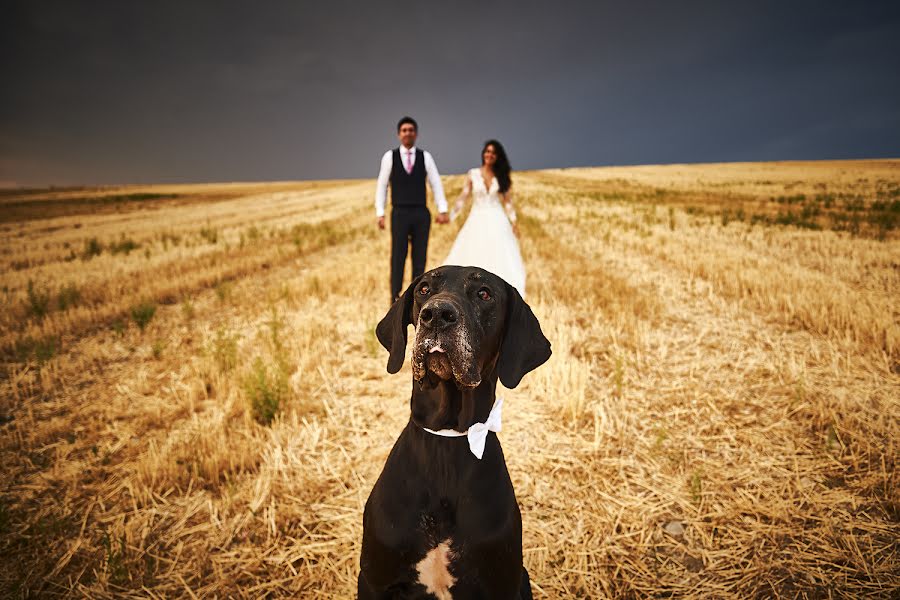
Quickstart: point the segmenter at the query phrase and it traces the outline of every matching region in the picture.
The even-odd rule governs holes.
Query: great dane
[[[415,324],[416,334],[412,357],[411,417],[392,449],[365,506],[358,598],[458,598],[523,599],[532,597],[528,574],[523,565],[521,516],[501,447],[495,432],[499,431],[501,402],[495,395],[498,378],[506,388],[515,388],[525,374],[543,364],[551,356],[551,348],[536,318],[517,290],[492,273],[479,268],[443,266],[417,277],[376,327],[377,338],[389,353],[387,372],[396,374],[404,363],[408,325]]]

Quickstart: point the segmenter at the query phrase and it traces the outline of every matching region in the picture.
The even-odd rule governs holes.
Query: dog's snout
[[[426,305],[421,311],[419,317],[421,323],[434,330],[440,330],[445,329],[457,323],[459,316],[458,310],[450,302],[441,300],[434,300]]]

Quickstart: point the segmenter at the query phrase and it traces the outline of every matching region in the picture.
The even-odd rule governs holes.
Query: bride
[[[473,204],[470,214],[460,231],[444,263],[446,265],[477,266],[498,275],[518,290],[521,296],[525,296],[525,271],[519,248],[515,211],[512,204],[510,166],[503,146],[497,140],[490,140],[483,146],[481,167],[470,169],[467,174],[464,186],[451,217],[458,215],[469,195],[473,195]]]

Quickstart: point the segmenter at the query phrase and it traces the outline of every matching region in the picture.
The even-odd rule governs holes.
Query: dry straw
[[[753,222],[749,212],[772,213],[776,196],[823,193],[861,195],[870,202],[900,188],[900,162],[879,162],[647,167],[522,173],[515,177],[530,301],[554,347],[554,357],[507,396],[502,442],[523,514],[526,560],[537,597],[896,597],[900,591],[897,457],[900,407],[900,272],[898,239]],[[390,377],[372,329],[386,308],[388,236],[377,232],[371,215],[371,182],[140,188],[92,194],[163,193],[181,196],[113,210],[4,221],[4,305],[0,334],[5,359],[0,410],[0,596],[167,597],[353,597],[357,577],[362,506],[408,413],[410,371]],[[457,224],[433,229],[430,265],[449,249]],[[141,329],[134,316],[141,302],[156,308]],[[721,211],[746,206],[746,219],[724,219]]]

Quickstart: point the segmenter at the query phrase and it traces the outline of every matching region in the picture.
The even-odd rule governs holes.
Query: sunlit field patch
[[[554,356],[514,390],[502,390],[506,403],[501,441],[523,515],[525,562],[537,597],[696,597],[895,596],[900,588],[900,499],[896,470],[900,421],[900,249],[897,216],[900,164],[896,161],[659,166],[519,172],[514,178],[529,301],[553,345]],[[0,447],[0,596],[353,597],[358,569],[363,504],[409,414],[410,366],[391,377],[372,329],[388,308],[389,236],[374,227],[372,180],[26,191],[1,194]],[[461,223],[433,226],[428,267],[439,265]],[[450,196],[460,191],[461,177],[444,179]]]

